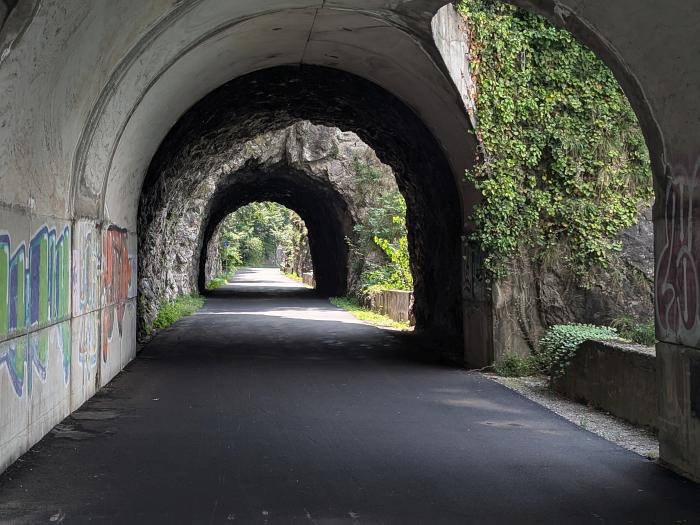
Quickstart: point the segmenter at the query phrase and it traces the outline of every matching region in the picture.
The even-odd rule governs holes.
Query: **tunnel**
[[[154,311],[153,301],[165,288],[176,293],[201,290],[206,244],[223,216],[250,201],[273,200],[298,211],[309,224],[320,293],[341,293],[347,285],[347,249],[343,240],[354,223],[341,196],[315,183],[284,159],[266,159],[254,146],[256,140],[304,120],[356,133],[392,169],[406,202],[411,268],[415,281],[416,329],[434,343],[426,353],[473,370],[491,365],[494,355],[493,294],[481,264],[485,255],[469,239],[475,225],[470,218],[481,196],[463,175],[480,159],[470,73],[469,44],[456,11],[443,0],[276,0],[231,2],[226,0],[85,2],[81,0],[0,0],[0,310],[0,470],[6,469],[82,405],[103,400],[124,367],[151,366],[138,354],[137,333]],[[692,480],[700,480],[700,244],[697,240],[700,164],[700,71],[697,67],[700,9],[691,1],[620,0],[612,3],[565,0],[514,0],[507,2],[536,13],[570,32],[609,65],[638,116],[650,153],[656,197],[654,213],[656,272],[655,307],[660,463]],[[166,241],[187,246],[191,253],[181,261],[164,258]],[[136,390],[156,404],[160,398],[145,377]],[[467,405],[462,398],[426,414],[426,418]],[[382,461],[394,458],[391,448],[372,451]],[[211,387],[204,380],[183,376],[205,392]],[[193,207],[206,210],[203,220],[194,220]],[[212,174],[231,180],[218,189]],[[435,479],[414,487],[414,498]],[[429,453],[421,444],[411,459]],[[427,358],[425,351],[410,362],[412,366]],[[459,475],[432,455],[452,477]],[[341,369],[333,388],[344,385]],[[197,370],[197,360],[179,360]],[[409,365],[397,375],[411,378]],[[434,450],[448,450],[438,438]],[[151,271],[159,279],[141,279]],[[397,416],[386,411],[384,422]]]
[[[290,173],[289,168],[281,167],[261,175],[253,169],[239,176],[236,181],[226,186],[213,198],[211,214],[205,226],[200,261],[204,260],[209,243],[216,228],[226,216],[250,202],[276,202],[296,212],[303,220],[307,228],[317,290],[320,294],[329,297],[346,295],[347,287],[348,261],[348,249],[345,239],[352,234],[353,221],[341,196],[330,187],[321,187],[314,181],[299,173]],[[206,280],[204,270],[204,264],[200,262],[198,284],[200,292],[205,289]]]
[[[415,299],[414,313],[417,328],[445,341],[446,354],[454,357],[460,355],[462,335],[460,248],[461,214],[457,187],[447,160],[430,132],[405,105],[385,91],[359,77],[328,68],[306,66],[275,68],[252,73],[224,85],[193,106],[172,129],[155,155],[144,184],[140,217],[141,247],[148,247],[149,225],[161,205],[158,200],[174,195],[189,195],[193,190],[177,181],[179,175],[206,172],[207,166],[215,162],[226,164],[238,149],[234,146],[302,120],[354,132],[375,151],[380,160],[391,167],[407,204],[407,223]],[[347,270],[328,276],[326,268],[338,268],[348,255],[343,239],[351,232],[349,218],[342,218],[344,204],[336,197],[322,199],[323,188],[314,188],[312,182],[304,185],[302,176],[284,178],[284,166],[265,166],[269,173],[255,178],[254,167],[244,166],[228,178],[211,198],[210,226],[204,226],[204,239],[208,239],[213,228],[223,217],[257,192],[299,211],[309,227],[311,247],[316,267],[319,292],[332,295],[344,290]],[[146,250],[139,259],[148,263],[160,259]],[[323,263],[323,253],[339,258],[335,265]],[[273,165],[276,158],[262,162]],[[201,250],[206,249],[205,242],[200,242]],[[199,286],[204,282],[200,271]],[[297,187],[292,191],[291,180]]]

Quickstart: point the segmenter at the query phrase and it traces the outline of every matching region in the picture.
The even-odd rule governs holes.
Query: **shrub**
[[[655,327],[653,322],[641,323],[629,316],[624,316],[614,320],[612,326],[616,328],[620,336],[635,343],[646,346],[654,346],[656,342]]]
[[[152,326],[157,329],[163,329],[171,325],[182,318],[190,315],[203,306],[204,300],[200,295],[189,295],[180,297],[172,301],[162,303],[159,309],[158,314]]]
[[[547,371],[551,377],[559,377],[564,374],[574,355],[579,345],[585,341],[591,339],[609,340],[619,338],[616,328],[581,324],[571,324],[569,325],[554,325],[547,330],[540,341],[540,349],[537,357],[543,369]]]
[[[227,280],[224,276],[217,276],[208,282],[206,288],[209,290],[213,290],[225,285],[228,281]]]
[[[532,375],[538,372],[538,360],[536,356],[523,357],[515,354],[508,354],[499,361],[494,364],[494,370],[496,374],[505,377],[519,377]]]

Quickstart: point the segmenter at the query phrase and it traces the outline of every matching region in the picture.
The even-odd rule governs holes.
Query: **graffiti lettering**
[[[677,166],[673,171],[672,178],[666,191],[664,245],[657,259],[656,302],[659,326],[666,337],[689,336],[698,322],[700,284],[698,280],[698,266],[696,256],[697,251],[695,230],[700,228],[700,197],[698,183],[700,175],[700,158],[693,164]]]
[[[102,359],[106,364],[109,353],[109,348],[116,320],[116,326],[121,337],[123,333],[123,321],[131,280],[132,271],[128,251],[128,234],[126,230],[111,225],[104,233],[103,238],[102,283],[104,308],[102,312]]]
[[[5,232],[0,232],[0,337],[10,336],[14,333],[35,327],[46,326],[69,317],[70,311],[70,229],[66,226],[58,236],[56,230],[43,225],[30,241],[28,255],[24,241],[12,252],[11,236]],[[31,332],[27,338],[17,338],[0,346],[0,368],[7,368],[16,393],[21,396],[26,381],[31,394],[31,374],[27,373],[32,365],[41,379],[45,381],[50,349],[55,348],[61,353],[64,372],[64,380],[67,385],[70,374],[70,328],[68,322],[42,330]]]

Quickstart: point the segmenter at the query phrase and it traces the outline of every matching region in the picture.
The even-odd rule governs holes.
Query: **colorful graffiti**
[[[70,314],[70,230],[67,225],[58,235],[56,230],[43,225],[30,241],[28,253],[24,241],[12,252],[11,236],[5,232],[0,233],[0,337],[10,336],[28,329],[46,326],[68,318]],[[0,367],[4,366],[9,372],[15,390],[21,397],[26,381],[30,393],[32,373],[28,373],[32,364],[41,379],[45,381],[50,349],[57,348],[62,357],[64,380],[67,385],[70,375],[70,328],[68,322],[32,332],[26,337],[19,337],[0,346]]]
[[[77,341],[74,342],[78,347],[78,361],[83,371],[84,379],[91,380],[93,371],[97,365],[97,354],[99,346],[99,318],[97,313],[87,314],[77,318],[73,321],[76,325],[76,332]]]
[[[700,286],[696,254],[700,254],[700,247],[697,243],[695,231],[700,229],[700,187],[698,186],[700,174],[700,157],[695,162],[679,165],[672,172],[665,198],[665,216],[664,245],[658,256],[656,282],[656,303],[659,327],[665,337],[693,338],[692,334],[698,322],[700,301]]]
[[[10,235],[4,232],[0,233],[0,337],[10,334],[15,331],[39,325],[44,325],[59,319],[67,318],[70,313],[70,229],[66,226],[58,237],[56,230],[43,226],[30,241],[28,255],[23,241],[12,254]]]
[[[109,346],[112,341],[115,321],[121,338],[123,331],[123,320],[131,283],[132,269],[128,249],[128,231],[111,225],[103,234],[102,269],[102,281],[103,303],[104,307],[102,313],[102,359],[106,364],[109,354]]]
[[[99,308],[99,277],[100,253],[101,245],[99,231],[94,222],[90,221],[78,221],[74,228],[73,277],[73,313],[76,317],[95,310]]]

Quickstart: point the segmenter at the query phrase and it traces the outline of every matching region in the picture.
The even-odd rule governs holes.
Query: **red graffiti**
[[[115,320],[117,321],[117,326],[120,336],[122,335],[124,314],[131,280],[131,267],[128,250],[128,235],[127,231],[111,225],[103,235],[102,268],[103,302],[105,306],[102,313],[102,361],[107,362],[109,350],[109,343],[111,339]]]
[[[700,254],[700,246],[695,231],[700,229],[700,158],[694,163],[680,165],[674,169],[666,192],[665,215],[664,245],[658,256],[656,282],[656,301],[659,326],[669,336],[680,336],[690,333],[698,322],[700,287],[696,254]]]

